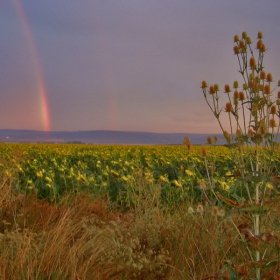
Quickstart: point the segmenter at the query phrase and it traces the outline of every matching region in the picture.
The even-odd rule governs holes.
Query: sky
[[[110,0],[0,0],[0,125],[0,129],[22,129],[59,131],[98,130],[133,131],[175,133],[217,133],[221,132],[216,120],[207,106],[200,87],[203,79],[210,85],[218,82],[222,90],[226,83],[232,85],[235,80],[242,82],[241,76],[238,72],[238,61],[233,52],[233,37],[246,31],[256,46],[257,34],[260,30],[264,36],[264,43],[268,49],[265,55],[265,71],[271,72],[276,82],[280,77],[280,16],[280,1],[237,0],[233,1],[225,0]],[[221,103],[226,101],[221,90]],[[229,123],[224,118],[225,126]]]

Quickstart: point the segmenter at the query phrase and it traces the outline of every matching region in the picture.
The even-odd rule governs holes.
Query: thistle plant
[[[247,33],[243,32],[240,40],[238,35],[234,35],[234,45],[233,50],[238,60],[239,72],[242,77],[242,87],[236,80],[231,87],[228,83],[223,87],[227,100],[226,104],[220,104],[220,88],[217,83],[208,87],[206,81],[202,81],[202,92],[209,107],[217,120],[227,144],[231,152],[231,158],[236,167],[235,174],[232,174],[239,183],[230,193],[231,197],[226,199],[216,191],[217,198],[235,208],[238,212],[251,217],[252,225],[252,231],[249,225],[235,225],[246,246],[247,251],[256,268],[256,279],[263,279],[264,275],[262,269],[267,263],[268,251],[259,248],[267,233],[262,232],[261,218],[267,214],[271,203],[275,197],[275,193],[279,193],[276,161],[273,154],[278,147],[277,139],[279,135],[280,99],[280,90],[276,95],[273,86],[273,74],[265,72],[264,59],[267,49],[263,41],[263,35],[259,31],[257,39],[256,50],[253,50],[252,42]],[[226,124],[222,122],[221,114],[226,114],[229,120]],[[248,240],[255,245],[250,247]],[[276,86],[280,87],[280,79]]]

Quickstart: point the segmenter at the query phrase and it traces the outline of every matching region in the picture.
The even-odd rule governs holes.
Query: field
[[[246,244],[248,237],[242,235],[245,226],[250,227],[250,211],[232,210],[233,199],[241,203],[246,197],[244,186],[237,180],[236,167],[231,159],[232,155],[227,147],[216,146],[194,147],[188,149],[184,146],[127,146],[40,144],[0,144],[1,175],[0,222],[0,279],[217,279],[222,270],[223,279],[248,279],[255,268],[253,262],[248,262],[250,253]],[[275,199],[270,201],[269,214],[263,224],[266,238],[273,236],[273,248],[266,248],[266,257],[278,261],[278,239],[280,227],[279,220],[277,184],[268,186]],[[274,174],[278,176],[280,152],[275,149],[274,158]],[[252,246],[262,246],[254,241],[250,240]],[[222,199],[222,204],[217,204],[217,196]],[[269,267],[275,269],[275,264]]]

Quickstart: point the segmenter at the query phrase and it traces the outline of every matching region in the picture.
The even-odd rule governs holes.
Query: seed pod
[[[240,36],[236,35],[234,37],[234,42],[238,42],[239,41],[239,37]]]
[[[202,81],[202,89],[207,88],[207,84],[206,81]]]
[[[268,73],[266,78],[267,82],[272,82],[273,81],[272,74],[270,73]]]
[[[271,114],[275,115],[277,112],[277,107],[274,105],[272,105],[271,108],[270,113],[271,111]]]
[[[224,88],[225,89],[225,93],[227,93],[231,92],[230,87],[227,83]]]

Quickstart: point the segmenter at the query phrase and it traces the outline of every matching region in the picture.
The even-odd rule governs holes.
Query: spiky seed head
[[[197,208],[197,212],[201,213],[202,214],[204,210],[203,205],[202,204],[198,204]]]
[[[214,88],[215,92],[219,91],[219,85],[218,84],[214,84]]]
[[[270,85],[268,84],[267,83],[264,87],[264,94],[268,94],[266,95],[270,94]]]
[[[267,82],[272,82],[273,80],[272,74],[270,73],[268,73],[266,78]]]
[[[234,42],[238,42],[239,41],[239,37],[240,36],[236,35],[234,37]]]
[[[212,143],[212,138],[211,137],[207,137],[207,144],[211,145]]]
[[[194,213],[194,209],[192,207],[188,207],[188,212],[189,214],[193,214]]]
[[[265,52],[266,50],[266,48],[264,44],[263,43],[260,47],[259,51],[261,52]]]
[[[231,92],[230,87],[227,83],[224,87],[225,91],[225,93],[227,93]]]
[[[229,113],[232,111],[232,107],[231,103],[228,102],[227,104],[226,102],[225,111]]]
[[[239,99],[242,101],[246,100],[245,99],[245,95],[243,91],[239,92]]]
[[[246,44],[248,44],[248,45],[252,43],[251,39],[252,38],[248,37],[246,39]]]
[[[255,57],[251,57],[249,61],[249,64],[252,70],[255,69],[256,69],[256,62],[254,58]]]
[[[273,128],[277,126],[276,123],[275,119],[273,117],[271,120],[270,118],[269,124],[271,128]]]
[[[239,98],[239,94],[238,91],[234,91],[234,99],[238,99]]]
[[[213,138],[213,142],[216,143],[218,142],[218,140],[217,136],[214,136]]]
[[[243,90],[247,90],[248,88],[248,86],[245,82],[243,85]]]
[[[201,87],[202,89],[207,88],[207,84],[206,81],[202,81],[202,86]]]
[[[274,105],[272,105],[271,108],[270,113],[271,111],[271,114],[275,115],[277,112],[277,107]]]
[[[240,50],[239,52],[239,47],[238,46],[234,46],[233,48],[234,52],[235,55],[239,54]]]
[[[211,94],[215,94],[215,91],[214,86],[210,86],[209,89],[209,93]]]
[[[243,49],[241,48],[245,47],[245,44],[243,40],[240,40],[239,43],[239,48]]]
[[[242,33],[242,38],[245,39],[249,36],[247,34],[244,30]]]
[[[263,44],[262,40],[260,40],[262,39],[258,40],[256,47],[258,49],[260,49]]]
[[[205,148],[202,148],[201,152],[202,156],[202,157],[206,157],[207,156],[207,152]]]
[[[262,39],[263,37],[263,36],[262,32],[258,32],[258,36],[257,37],[258,39]]]
[[[238,81],[234,81],[233,86],[234,89],[237,89],[238,87]]]
[[[259,85],[259,90],[262,91],[264,90],[264,85],[262,84]]]
[[[265,71],[261,71],[260,74],[260,78],[261,80],[265,80],[266,79],[266,75]]]

